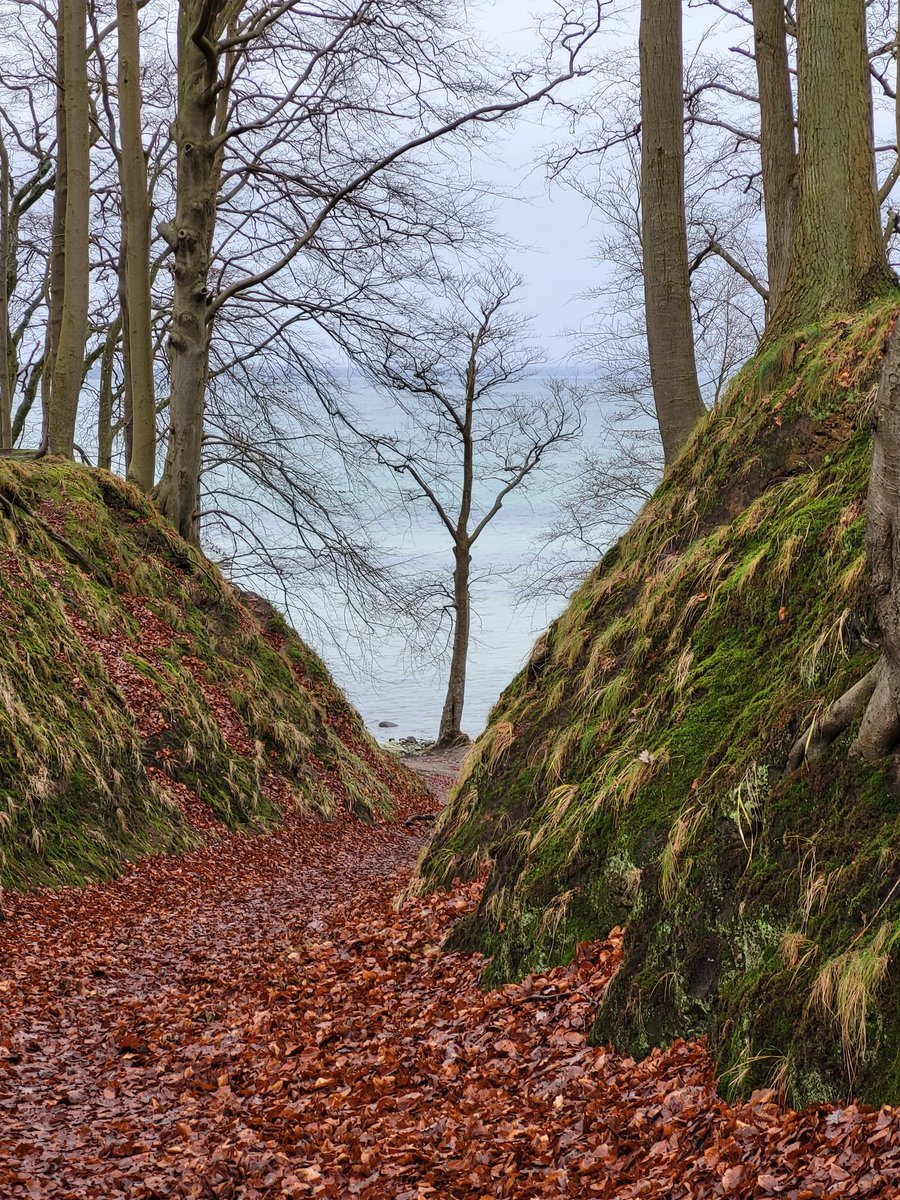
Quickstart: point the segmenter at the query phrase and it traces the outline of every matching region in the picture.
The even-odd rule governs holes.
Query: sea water
[[[544,494],[541,506],[524,495],[510,498],[473,548],[472,634],[468,658],[463,730],[474,738],[484,729],[490,709],[526,660],[537,636],[565,605],[562,596],[523,599],[522,589],[543,529],[551,497]],[[377,635],[362,663],[349,663],[337,646],[321,646],[334,674],[375,735],[381,738],[404,737],[433,738],[437,735],[446,689],[448,659],[446,627],[435,641],[436,660],[410,654],[402,638]],[[403,534],[397,552],[407,570],[435,570],[443,566],[449,580],[452,564],[448,533],[442,528],[419,524]]]
[[[585,414],[585,440],[564,445],[521,488],[509,494],[497,514],[472,548],[472,626],[462,727],[473,739],[485,728],[490,710],[525,662],[537,637],[564,608],[567,597],[533,586],[540,573],[540,550],[559,507],[558,503],[579,466],[581,448],[594,442],[603,425],[602,402],[595,400]],[[437,735],[447,684],[450,620],[446,621],[420,653],[412,652],[407,634],[382,626],[373,632],[366,629],[366,620],[333,595],[318,598],[332,618],[325,622],[304,622],[303,611],[291,613],[302,633],[325,660],[334,676],[376,737],[431,739]],[[378,535],[383,561],[401,575],[412,577],[422,573],[442,578],[447,589],[451,587],[453,562],[450,534],[426,503],[407,504],[399,496],[380,516]],[[364,418],[377,421],[383,400],[361,388],[353,397]],[[476,491],[476,507],[484,511],[498,486],[495,482]],[[517,391],[534,390],[536,399],[543,385],[540,378],[527,380]],[[586,558],[583,546],[568,547],[575,558]],[[298,608],[310,611],[310,598],[298,597]]]

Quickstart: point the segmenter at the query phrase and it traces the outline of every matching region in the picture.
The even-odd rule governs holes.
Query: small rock
[[[397,724],[391,721],[383,720],[378,723],[378,728],[397,728]]]

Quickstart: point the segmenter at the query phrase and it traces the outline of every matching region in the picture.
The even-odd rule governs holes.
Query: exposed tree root
[[[805,763],[812,764],[820,760],[827,749],[853,722],[869,706],[884,672],[884,659],[880,658],[869,672],[847,690],[826,709],[823,715],[812,722],[794,744],[790,752],[787,763],[787,770],[795,770]]]
[[[851,750],[871,763],[896,752],[900,746],[900,706],[898,692],[898,672],[893,664],[884,653],[879,661],[881,668],[874,691],[866,707],[859,731]]]

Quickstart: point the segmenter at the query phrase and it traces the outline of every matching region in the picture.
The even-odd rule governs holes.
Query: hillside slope
[[[627,923],[624,963],[595,1022],[593,1036],[637,1057],[680,1036],[708,1036],[726,1088],[736,1092],[773,1084],[801,1103],[855,1092],[874,1102],[900,1102],[900,974],[890,959],[900,939],[900,805],[892,767],[873,768],[847,758],[848,736],[816,768],[786,774],[787,749],[812,717],[878,657],[865,583],[864,506],[872,438],[867,417],[896,300],[772,346],[744,369],[724,402],[710,415],[628,533],[610,550],[500,699],[420,866],[415,888],[422,891],[490,869],[483,900],[453,936],[453,945],[493,954],[486,979],[496,982],[572,958],[577,943]]]
[[[377,747],[318,659],[263,600],[238,593],[206,559],[178,538],[144,497],[114,476],[49,459],[34,464],[0,461],[0,800],[0,883],[9,888],[75,883],[114,875],[122,861],[152,852],[182,850],[227,828],[254,832],[274,826],[289,812],[325,818],[346,807],[361,817],[388,812],[396,798],[421,789],[410,773]]]

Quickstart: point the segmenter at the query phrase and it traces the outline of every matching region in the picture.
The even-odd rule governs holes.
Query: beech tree
[[[118,91],[120,135],[119,174],[121,180],[123,297],[122,311],[128,435],[127,476],[146,490],[152,489],[155,479],[156,457],[156,422],[150,264],[150,231],[151,213],[143,138],[139,23],[137,0],[117,0],[118,38]]]
[[[768,306],[770,310],[777,308],[788,274],[795,222],[797,157],[794,125],[795,121],[784,5],[783,0],[753,0],[754,51],[759,94],[760,156],[765,211],[768,272]]]
[[[415,496],[431,509],[448,533],[453,555],[451,603],[452,635],[447,690],[438,733],[438,745],[449,746],[464,739],[461,730],[472,619],[471,582],[473,548],[512,492],[527,485],[551,454],[579,437],[582,426],[582,398],[578,389],[557,382],[548,384],[536,399],[516,389],[528,378],[537,360],[528,342],[526,323],[512,309],[520,281],[499,265],[485,275],[446,280],[446,302],[428,311],[419,301],[406,330],[389,333],[360,350],[369,377],[395,406],[381,430],[364,429],[347,416],[347,424],[381,464],[411,484]],[[391,418],[399,419],[399,431],[390,429]]]
[[[86,56],[87,0],[61,0],[58,23],[61,62],[58,139],[57,195],[62,197],[55,212],[54,257],[58,274],[51,284],[56,287],[56,343],[53,347],[49,398],[47,404],[47,443],[50,453],[73,456],[75,428],[83,375],[89,299],[90,143],[90,113]]]
[[[700,395],[694,349],[685,212],[683,67],[682,58],[682,0],[642,0],[640,25],[642,245],[647,339],[655,405],[666,463],[673,461],[696,423],[706,411]]]
[[[550,45],[551,58],[562,57],[560,69],[526,87],[526,76],[518,73],[504,83],[461,72],[460,47],[451,40],[445,9],[426,0],[359,0],[355,3],[302,9],[291,0],[279,6],[206,0],[180,0],[178,40],[178,108],[174,122],[177,162],[175,216],[159,227],[174,256],[174,291],[170,337],[170,435],[159,497],[161,508],[184,536],[197,540],[204,412],[212,326],[222,308],[236,297],[261,291],[305,252],[313,252],[327,227],[382,186],[389,192],[391,171],[436,142],[496,122],[547,97],[579,73],[582,54],[599,27],[601,3],[560,10],[560,23]],[[252,255],[239,255],[227,277],[210,282],[220,183],[237,193],[252,182],[255,213],[260,213],[259,189],[272,184],[283,204],[277,240],[257,234]],[[277,160],[290,145],[299,145],[299,162],[286,168]],[[237,248],[260,224],[231,230]],[[377,80],[385,93],[374,100],[369,92]],[[293,229],[283,219],[294,205]],[[306,172],[309,163],[318,164],[317,177]],[[274,171],[265,164],[269,155],[277,159]]]
[[[799,132],[796,216],[786,281],[770,325],[772,333],[803,326],[829,312],[850,311],[895,285],[887,262],[878,209],[865,5],[856,0],[798,0],[796,17]]]
[[[897,562],[897,546],[900,539],[900,322],[891,335],[873,410],[875,437],[867,506],[866,545],[869,587],[880,632],[881,655],[875,665],[805,729],[791,750],[787,766],[792,769],[821,760],[827,747],[861,717],[861,724],[850,750],[873,762],[900,750],[900,573]]]
[[[12,184],[9,157],[6,147],[4,131],[0,128],[0,453],[12,450],[12,424],[13,380],[10,337],[9,302],[9,281],[11,261],[15,256],[10,254],[10,217]]]

